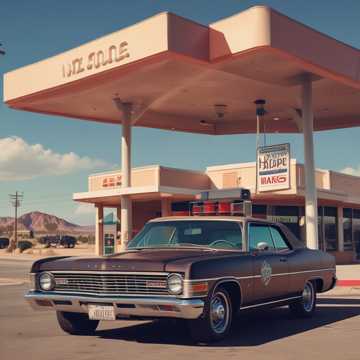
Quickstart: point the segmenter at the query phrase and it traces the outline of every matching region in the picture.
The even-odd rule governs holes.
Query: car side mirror
[[[256,247],[258,249],[256,250],[263,251],[268,251],[269,249],[269,245],[265,242],[259,242]]]

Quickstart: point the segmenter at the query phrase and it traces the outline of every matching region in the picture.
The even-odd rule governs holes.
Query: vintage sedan
[[[35,309],[55,309],[60,327],[66,332],[72,334],[89,334],[94,333],[100,320],[115,320],[125,318],[174,318],[187,320],[191,334],[196,341],[209,342],[222,339],[229,333],[234,316],[239,311],[261,307],[289,305],[291,312],[298,316],[309,317],[314,313],[316,305],[316,294],[332,289],[336,282],[335,258],[325,252],[307,249],[284,225],[248,217],[193,216],[154,219],[146,224],[144,228],[129,244],[126,252],[104,257],[85,258],[77,257],[56,257],[39,260],[33,264],[31,271],[32,288],[25,297]]]

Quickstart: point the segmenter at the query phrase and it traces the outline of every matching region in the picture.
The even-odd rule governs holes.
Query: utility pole
[[[23,198],[23,193],[19,193],[17,190],[15,194],[9,194],[11,204],[14,206],[15,212],[14,232],[14,236],[15,248],[17,247],[17,224],[18,208],[21,204],[21,202]]]
[[[0,55],[5,55],[6,54],[5,50],[4,50],[0,48]],[[0,47],[2,47],[2,43],[0,43]]]

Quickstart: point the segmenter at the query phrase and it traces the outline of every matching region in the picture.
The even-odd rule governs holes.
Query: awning
[[[4,100],[10,107],[35,112],[110,123],[122,123],[121,115],[113,102],[114,96],[133,103],[138,114],[133,125],[171,130],[213,134],[252,133],[256,131],[253,101],[259,98],[266,99],[268,112],[265,118],[266,132],[300,132],[302,126],[295,121],[294,111],[299,105],[300,82],[304,74],[311,73],[313,78],[314,130],[322,130],[360,126],[360,51],[297,22],[265,6],[258,6],[205,27],[170,13],[162,13],[129,27],[98,39],[66,52],[5,74],[4,87]],[[215,108],[217,104],[227,105],[224,116],[216,114]]]

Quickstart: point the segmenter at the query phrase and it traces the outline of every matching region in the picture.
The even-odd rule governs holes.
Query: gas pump
[[[103,244],[104,248],[104,255],[110,255],[114,253],[115,253],[115,245],[117,233],[116,223],[114,224],[105,224],[104,227],[104,240]]]

